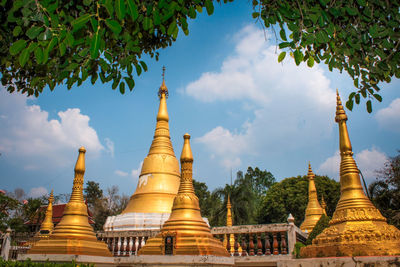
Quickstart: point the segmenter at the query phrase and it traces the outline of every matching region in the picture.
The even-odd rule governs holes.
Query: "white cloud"
[[[89,125],[90,117],[81,113],[79,108],[71,108],[57,113],[59,119],[49,119],[49,115],[47,111],[43,110],[37,105],[31,105],[27,103],[28,98],[18,93],[9,94],[5,90],[0,88],[0,151],[10,158],[17,158],[25,169],[39,169],[43,167],[60,166],[67,166],[77,158],[71,156],[71,154],[76,153],[79,147],[86,146],[88,157],[98,155],[104,148],[98,138],[96,131]]]
[[[398,99],[393,100],[388,107],[381,109],[376,113],[375,117],[381,127],[387,129],[387,130],[400,133],[400,98],[396,98]]]
[[[106,145],[105,143],[108,152],[110,153],[111,157],[114,157],[114,150],[115,152],[114,142],[110,139],[109,138],[105,138]]]
[[[116,175],[124,177],[130,175],[128,173],[120,170],[116,170],[115,173]]]
[[[382,152],[381,152],[374,148],[370,149],[371,150],[366,149],[356,154],[355,159],[358,165],[358,167],[361,171],[367,184],[368,184],[375,180],[376,176],[376,171],[380,169],[384,166],[384,164],[388,159],[388,157]]]
[[[337,150],[334,155],[328,158],[321,164],[317,170],[317,173],[321,175],[328,175],[328,176],[337,180],[339,180],[340,159],[340,154],[339,150]]]
[[[384,153],[379,151],[375,147],[370,149],[366,149],[354,155],[354,158],[356,162],[358,167],[361,171],[367,184],[371,183],[376,177],[375,172],[383,167],[388,158]],[[340,157],[339,151],[337,151],[333,156],[326,159],[319,167],[317,172],[322,175],[327,175],[339,181]]]
[[[240,129],[228,129],[220,125],[209,131],[195,141],[203,143],[208,150],[220,158],[220,162],[224,167],[241,164],[241,158],[245,155],[260,155],[270,151],[281,154],[283,146],[288,151],[305,148],[305,145],[318,145],[320,140],[330,137],[334,122],[333,118],[335,110],[335,91],[331,89],[329,80],[319,66],[309,68],[304,64],[297,66],[293,63],[293,59],[285,60],[283,64],[277,62],[276,46],[267,43],[264,37],[264,32],[254,26],[246,26],[235,38],[238,42],[234,53],[224,60],[218,72],[207,72],[202,74],[199,79],[188,84],[184,90],[186,94],[202,102],[228,101],[235,100],[243,101],[243,112],[248,112],[250,106],[253,113],[253,118],[243,123]],[[243,100],[251,103],[246,105]]]
[[[47,189],[43,187],[35,187],[37,188],[32,188],[29,193],[28,196],[33,198],[37,198],[43,196],[43,195],[47,195],[48,193]]]
[[[143,163],[143,161],[141,161],[137,169],[134,169],[131,171],[131,175],[135,180],[138,179],[139,175],[140,175]]]

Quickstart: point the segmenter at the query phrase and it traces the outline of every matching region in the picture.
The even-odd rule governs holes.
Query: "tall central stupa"
[[[151,229],[160,229],[162,225],[169,217],[174,199],[178,191],[180,182],[180,172],[179,163],[175,155],[171,141],[169,130],[169,119],[166,101],[168,97],[168,90],[165,83],[165,68],[163,68],[163,77],[162,84],[158,91],[158,95],[160,100],[155,132],[149,152],[143,163],[137,187],[135,192],[131,197],[129,202],[126,208],[120,215],[108,217],[104,226],[104,231],[150,230]]]

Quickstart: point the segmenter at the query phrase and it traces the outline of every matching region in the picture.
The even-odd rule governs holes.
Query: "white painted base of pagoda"
[[[115,216],[111,216],[107,217],[106,221],[103,227],[104,231],[107,232],[130,231],[145,230],[160,230],[162,226],[169,217],[171,213],[126,213],[124,214],[120,214]],[[209,225],[208,219],[203,217],[204,221]]]

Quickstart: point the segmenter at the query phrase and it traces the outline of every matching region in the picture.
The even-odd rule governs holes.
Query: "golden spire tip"
[[[184,143],[181,156],[181,161],[193,161],[193,157],[190,144],[190,136],[187,132],[183,137],[184,139]]]
[[[165,83],[165,70],[166,70],[165,66],[163,66],[162,71],[163,71],[162,74],[162,84],[159,89],[158,94],[159,97],[161,98],[164,93],[165,95],[165,97],[168,98],[169,92],[168,94],[168,90]]]
[[[339,93],[337,89],[337,101],[336,114],[335,121],[338,122],[343,120],[347,120],[347,116],[342,105],[341,99]]]

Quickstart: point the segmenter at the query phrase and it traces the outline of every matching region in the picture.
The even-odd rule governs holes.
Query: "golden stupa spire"
[[[321,207],[317,197],[317,193],[315,185],[315,180],[314,182],[315,175],[312,170],[311,165],[309,162],[308,167],[308,172],[307,176],[309,181],[308,192],[308,202],[307,207],[305,213],[305,219],[299,228],[303,231],[307,231],[309,233],[311,232],[324,212],[323,211],[322,207]]]
[[[326,207],[327,207],[326,203],[322,194],[321,195],[321,206],[323,210],[325,216],[326,215],[327,215],[326,211]]]
[[[189,141],[190,135],[185,133],[184,138],[184,143],[181,156],[181,180],[179,189],[174,201],[170,217],[163,226],[160,233],[155,237],[149,239],[144,247],[139,251],[139,255],[163,255],[167,254],[176,255],[205,255],[230,256],[220,241],[214,238],[211,233],[210,228],[201,216],[198,198],[195,194],[193,185],[192,174],[193,157]]]
[[[88,219],[87,207],[84,201],[83,195],[83,191],[85,167],[85,148],[81,147],[79,150],[79,155],[75,167],[75,175],[73,183],[72,193],[69,202],[65,205],[63,216],[61,220],[56,226],[48,239],[43,239],[36,243],[28,252],[28,254],[67,254],[84,255],[105,256],[110,257],[111,255],[105,243],[98,241],[93,229],[89,224]]]
[[[306,257],[314,257],[318,255],[331,256],[346,256],[361,255],[365,256],[382,255],[400,255],[400,230],[393,226],[386,223],[386,220],[366,196],[361,185],[359,173],[356,163],[353,157],[352,148],[346,124],[347,116],[343,108],[341,100],[337,91],[337,104],[335,121],[339,124],[340,152],[341,159],[340,168],[340,177],[341,195],[330,223],[329,221],[330,226],[314,239],[312,245],[302,248],[301,254]]]
[[[40,229],[38,233],[38,236],[43,236],[43,237],[47,236],[52,232],[54,228],[53,217],[53,202],[54,200],[53,191],[52,189],[49,197],[48,200],[48,205],[45,213],[45,217],[41,225]]]
[[[230,200],[230,196],[228,194],[227,205],[227,211],[226,222],[226,226],[232,226],[233,224],[232,217],[231,204]]]
[[[135,192],[131,197],[129,202],[122,214],[127,213],[170,213],[173,201],[179,187],[180,180],[179,163],[175,156],[169,132],[169,118],[167,108],[166,100],[168,96],[168,90],[165,84],[165,67],[163,67],[162,83],[159,89],[158,94],[160,100],[156,126],[154,137],[147,157],[144,159],[137,187]]]

